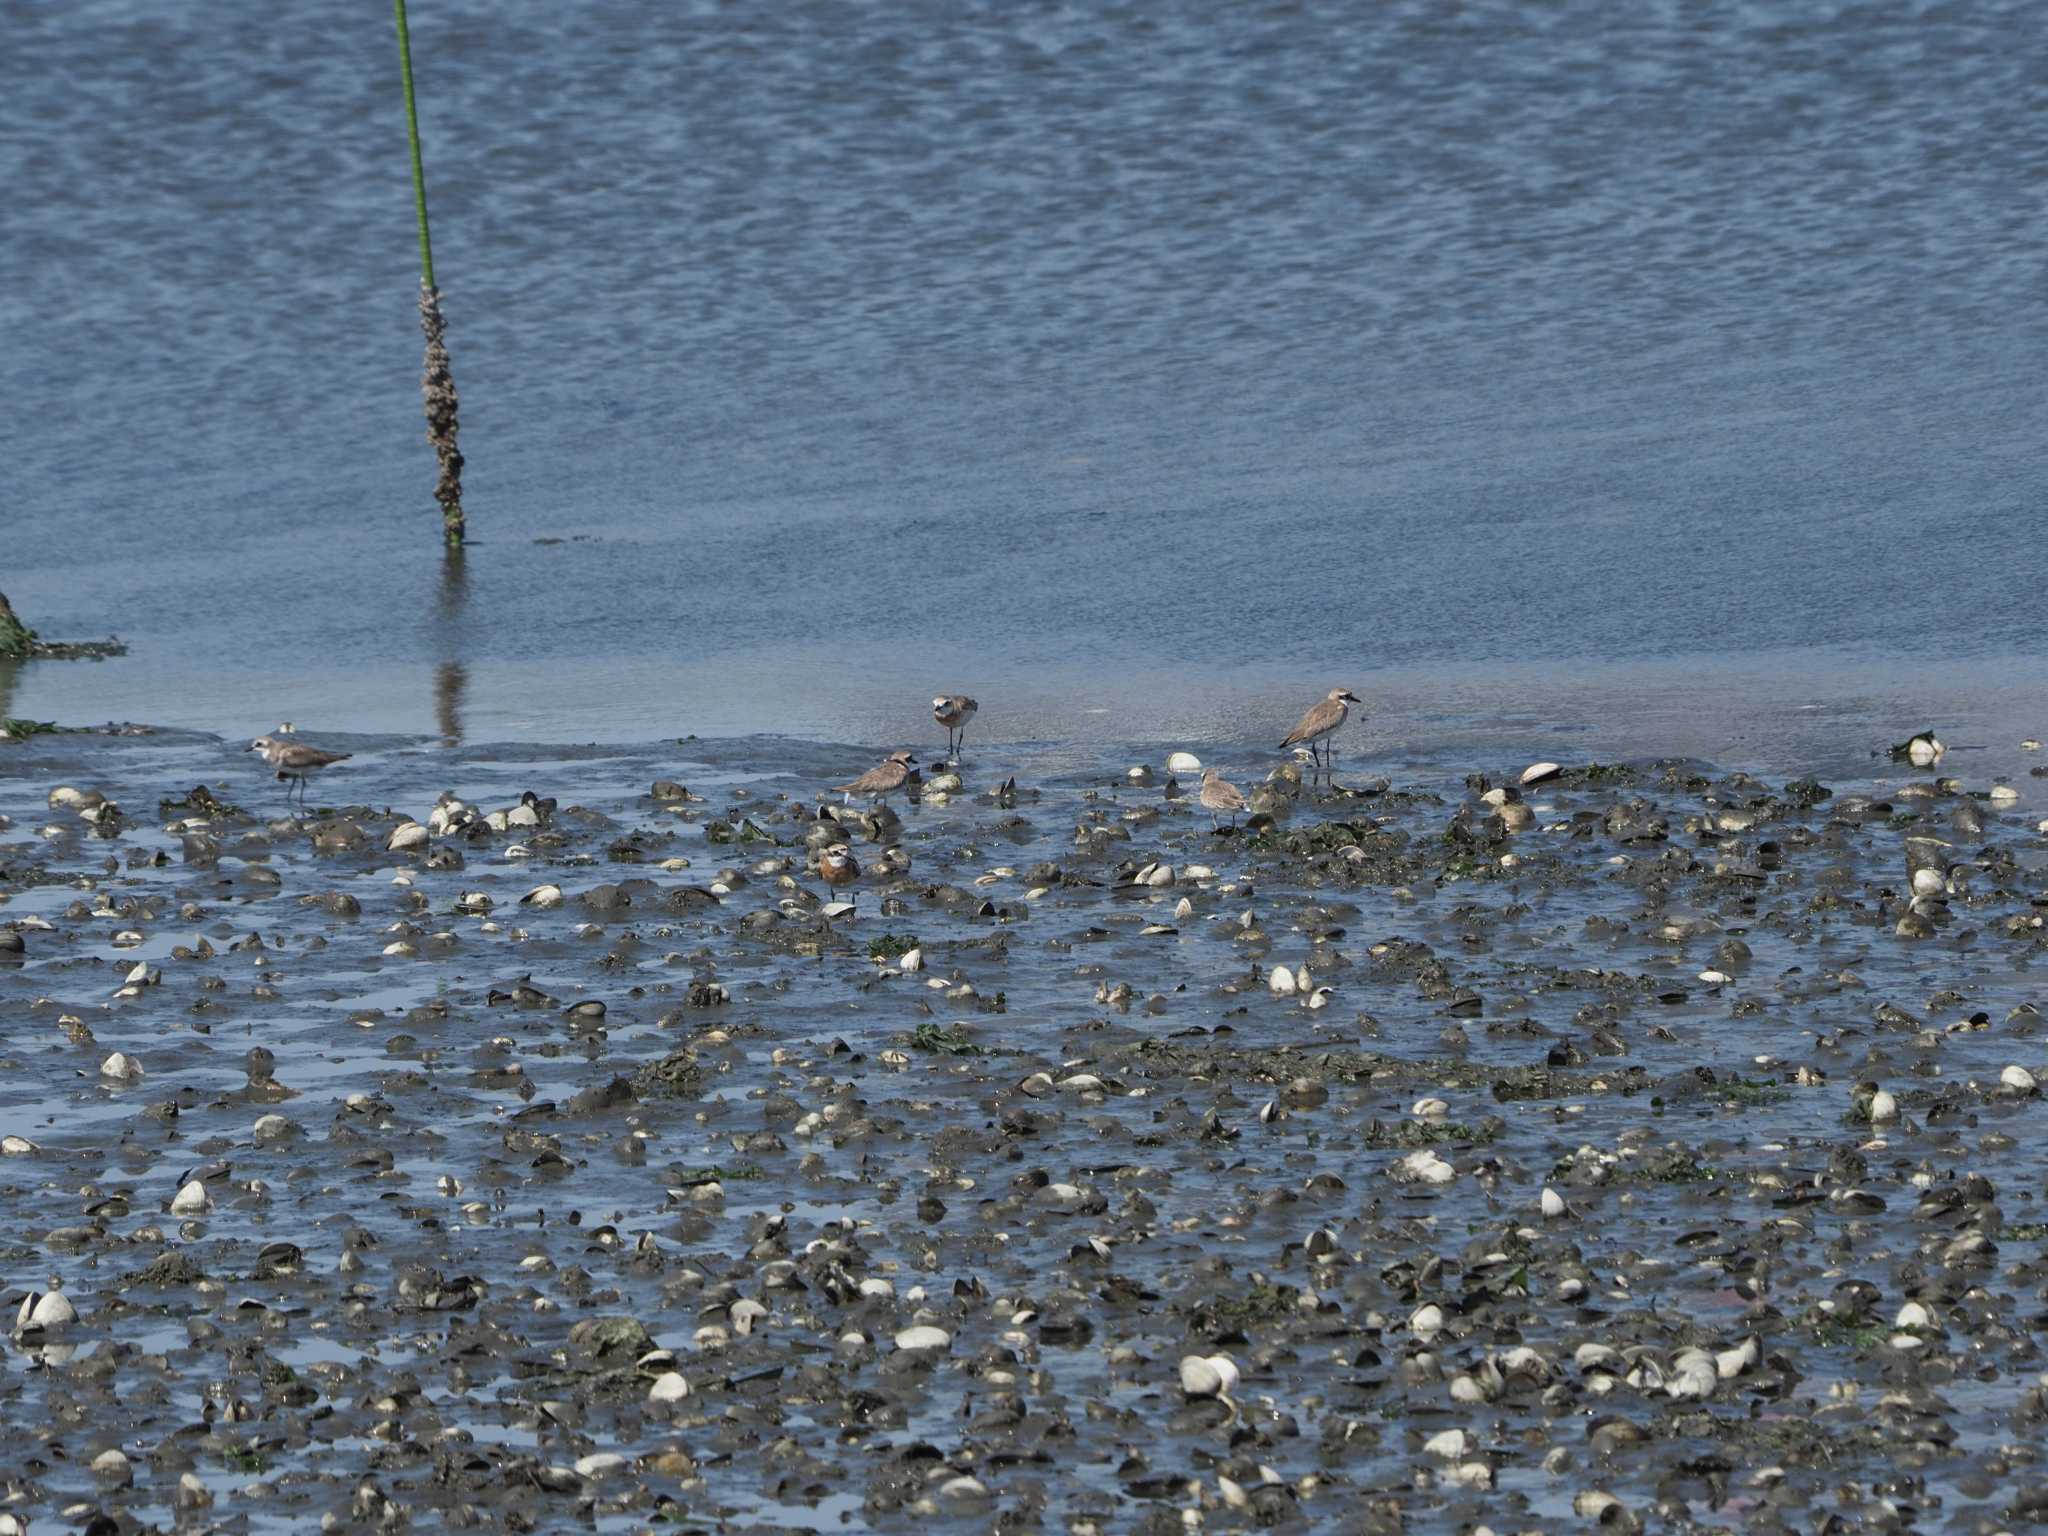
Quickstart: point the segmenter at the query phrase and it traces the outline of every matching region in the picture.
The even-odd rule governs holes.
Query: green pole
[[[400,54],[411,160],[411,170],[417,210],[423,281],[428,288],[435,287],[430,241],[429,224],[415,98],[405,0],[393,0]]]

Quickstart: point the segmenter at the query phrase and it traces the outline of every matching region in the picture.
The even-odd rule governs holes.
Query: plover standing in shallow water
[[[1350,704],[1360,702],[1347,688],[1331,689],[1327,696],[1308,710],[1294,729],[1279,745],[1283,749],[1307,743],[1313,761],[1320,761],[1327,772],[1333,761],[1333,743],[1329,739],[1345,722]],[[1324,753],[1320,759],[1316,753],[1316,742],[1324,743]]]
[[[964,743],[964,726],[979,712],[976,699],[963,695],[935,697],[932,703],[934,720],[948,731],[948,756],[957,760],[958,751]]]
[[[844,844],[834,844],[822,849],[818,859],[818,874],[829,887],[836,889],[852,885],[858,878],[861,871],[848,846]],[[848,898],[857,905],[857,895]]]
[[[849,802],[855,794],[879,798],[906,785],[912,778],[916,760],[908,750],[902,750],[892,754],[880,764],[848,783],[832,787],[833,791],[843,793]]]
[[[289,801],[294,780],[303,806],[306,782],[311,775],[352,756],[345,752],[330,752],[302,742],[283,740],[270,736],[260,736],[252,741],[247,750],[260,752],[281,781],[288,781],[287,797]]]
[[[1212,812],[1212,828],[1220,814],[1230,813],[1235,826],[1235,816],[1246,808],[1246,802],[1239,788],[1222,779],[1218,770],[1210,768],[1203,771],[1199,796],[1200,805]]]

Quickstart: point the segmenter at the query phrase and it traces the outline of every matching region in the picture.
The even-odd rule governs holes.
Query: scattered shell
[[[1191,1355],[1182,1358],[1179,1367],[1179,1378],[1182,1391],[1190,1397],[1227,1396],[1236,1386],[1240,1378],[1239,1369],[1228,1356],[1220,1354],[1206,1357]]]

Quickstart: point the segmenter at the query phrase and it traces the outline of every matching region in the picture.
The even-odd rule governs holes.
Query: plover
[[[303,807],[306,782],[311,775],[348,758],[353,754],[326,751],[298,741],[282,740],[269,736],[260,736],[252,741],[247,750],[260,752],[281,781],[288,781],[287,798],[291,795],[291,781],[295,781]]]
[[[843,793],[849,802],[855,794],[879,798],[906,785],[912,778],[916,760],[908,750],[894,752],[880,764],[848,783],[832,787],[833,791]]]
[[[852,885],[859,877],[861,871],[848,846],[844,844],[835,844],[822,849],[818,859],[818,874],[829,887],[836,889]],[[848,899],[857,902],[857,895]]]
[[[1326,770],[1330,768],[1333,757],[1333,744],[1329,739],[1345,722],[1350,704],[1360,702],[1347,688],[1333,688],[1323,699],[1309,709],[1298,724],[1279,745],[1283,749],[1303,744],[1309,745],[1312,760],[1321,762]],[[1316,742],[1324,743],[1324,753],[1319,759],[1316,753]]]
[[[1220,814],[1229,813],[1235,825],[1235,816],[1246,808],[1246,802],[1239,788],[1222,779],[1217,769],[1208,768],[1203,773],[1199,795],[1201,805],[1212,812],[1212,828]]]
[[[948,730],[948,756],[955,758],[964,742],[964,726],[979,712],[976,699],[963,695],[935,697],[932,702],[934,721]]]

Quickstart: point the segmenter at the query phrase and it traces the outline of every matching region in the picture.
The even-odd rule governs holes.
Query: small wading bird
[[[858,879],[861,871],[848,846],[843,844],[834,844],[823,849],[818,858],[818,872],[822,881],[835,890],[850,886]],[[849,893],[849,903],[857,904],[857,893]]]
[[[1280,744],[1281,749],[1307,744],[1313,761],[1320,761],[1326,772],[1331,771],[1334,755],[1332,736],[1344,724],[1348,714],[1348,706],[1359,701],[1347,688],[1334,688],[1323,699],[1308,710],[1294,729]],[[1324,753],[1319,759],[1315,749],[1318,742],[1324,743]]]
[[[964,743],[964,726],[979,712],[976,699],[963,695],[935,697],[932,703],[934,720],[948,731],[948,755],[955,760]]]
[[[306,782],[311,775],[348,758],[353,754],[327,751],[302,742],[282,740],[269,736],[260,736],[251,742],[247,750],[260,752],[279,780],[288,782],[287,794],[288,802],[295,782],[303,808]]]
[[[1231,814],[1234,827],[1236,815],[1246,809],[1246,802],[1239,788],[1222,779],[1218,770],[1212,768],[1204,770],[1198,799],[1202,806],[1212,812],[1212,829],[1219,815],[1226,813]]]
[[[832,787],[833,792],[843,792],[849,803],[854,794],[879,798],[906,785],[912,778],[916,760],[908,750],[894,752],[880,764],[848,783]]]

